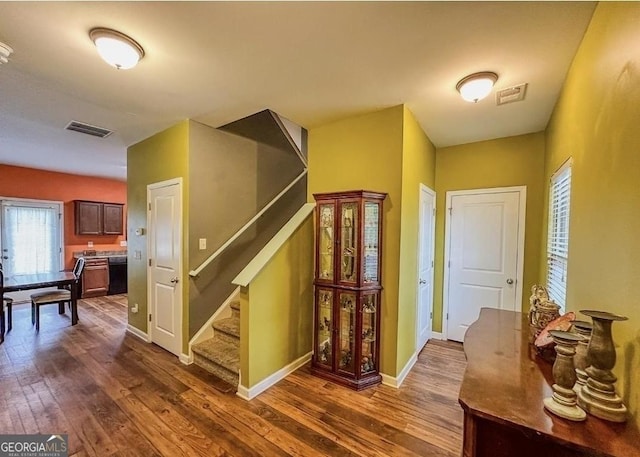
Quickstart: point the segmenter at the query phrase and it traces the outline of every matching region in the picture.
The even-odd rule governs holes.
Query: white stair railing
[[[229,246],[247,230],[252,225],[272,206],[281,198],[298,182],[307,174],[308,170],[305,168],[301,174],[297,176],[294,180],[277,195],[266,205],[251,219],[232,236],[210,256],[197,268],[189,272],[190,277],[196,277]]]

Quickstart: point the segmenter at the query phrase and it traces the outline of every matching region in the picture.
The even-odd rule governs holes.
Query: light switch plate
[[[207,243],[207,239],[205,238],[200,238],[199,241],[199,249],[201,250],[205,250],[206,248]]]
[[[121,240],[120,242],[120,246],[122,247],[126,247],[127,245],[127,241],[125,240]]]

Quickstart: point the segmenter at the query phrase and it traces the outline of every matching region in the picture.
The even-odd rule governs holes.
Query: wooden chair
[[[59,306],[59,312],[60,314],[64,313],[64,303],[68,303],[71,307],[71,289],[62,288],[57,290],[50,291],[46,291],[35,293],[30,296],[32,307],[32,324],[36,324],[36,330],[39,331],[39,322],[40,306],[44,305],[57,303]],[[85,258],[78,258],[74,266],[73,271],[76,278],[76,283],[79,283],[85,264]]]
[[[4,341],[5,332],[11,331],[12,327],[12,309],[13,299],[8,297],[4,297],[3,292],[4,276],[2,266],[0,262],[0,295],[2,298],[2,304],[0,307],[0,344]],[[7,310],[7,325],[5,328],[5,306]]]

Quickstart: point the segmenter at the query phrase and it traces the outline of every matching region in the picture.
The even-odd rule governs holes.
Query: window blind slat
[[[550,185],[548,238],[547,247],[548,266],[547,275],[547,287],[551,298],[564,309],[566,302],[566,285],[568,258],[570,201],[571,189],[571,168],[570,164],[564,167],[553,176]]]

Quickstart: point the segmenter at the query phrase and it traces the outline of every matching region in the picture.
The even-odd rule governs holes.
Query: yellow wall
[[[437,197],[436,230],[434,319],[433,324],[435,331],[442,331],[442,316],[445,222],[446,214],[446,191],[499,187],[527,186],[525,234],[524,280],[522,301],[524,310],[528,311],[528,298],[531,285],[538,283],[540,256],[540,242],[544,192],[544,156],[545,152],[544,133],[537,133],[436,149],[436,187]]]
[[[241,383],[245,388],[250,388],[292,362],[311,352],[313,333],[313,264],[309,259],[313,257],[313,243],[314,231],[313,218],[311,214],[286,242],[249,285],[241,289],[241,346],[240,351],[242,379]]]
[[[547,179],[569,157],[573,157],[569,257],[567,283],[567,305],[569,310],[592,309],[604,310],[629,317],[629,321],[613,323],[613,332],[618,358],[614,371],[619,378],[617,386],[636,423],[640,426],[640,311],[637,285],[640,277],[640,57],[637,47],[640,42],[640,4],[633,2],[598,3],[589,27],[574,59],[547,131],[547,157],[545,175]],[[540,267],[543,276],[547,265],[541,258]]]
[[[140,306],[138,314],[128,314],[129,324],[145,332],[147,331],[147,208],[147,185],[153,183],[180,177],[183,179],[183,255],[183,263],[185,267],[181,279],[183,286],[183,353],[186,349],[188,340],[188,284],[187,256],[188,250],[188,177],[188,139],[189,121],[185,120],[172,127],[128,148],[127,160],[128,236],[128,297],[130,306],[136,303]],[[146,233],[142,236],[134,235],[137,228],[144,228]],[[135,251],[140,251],[140,259],[135,258]]]
[[[423,184],[435,191],[435,149],[411,112],[404,106],[403,127],[402,184],[400,241],[398,315],[397,370],[395,375],[399,374],[416,350],[416,321],[417,299],[419,223],[420,210],[419,205],[419,185]]]
[[[313,193],[363,189],[389,193],[384,202],[382,252],[382,283],[384,288],[382,293],[381,344],[381,371],[392,376],[396,373],[398,318],[398,298],[401,202],[403,106],[397,106],[385,110],[349,118],[309,130],[308,138],[309,168],[308,183],[309,201],[313,202]]]

